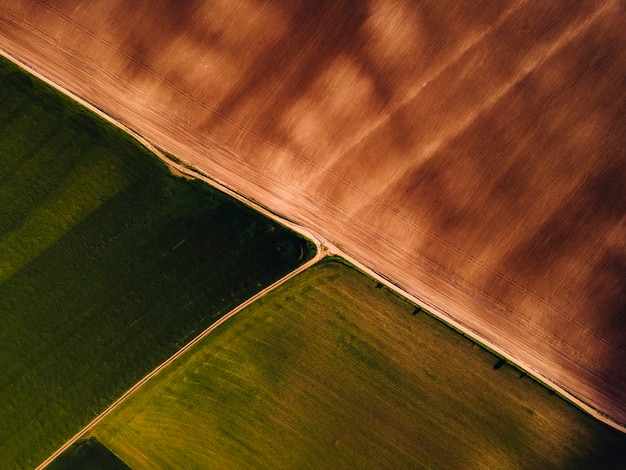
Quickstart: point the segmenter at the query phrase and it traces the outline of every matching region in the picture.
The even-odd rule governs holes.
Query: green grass
[[[129,387],[218,318],[313,255],[310,243],[202,182],[173,176],[165,165],[129,136],[0,58],[0,371],[0,469],[35,467]]]
[[[46,468],[50,470],[129,470],[130,468],[95,438],[80,441],[69,449]]]
[[[227,321],[111,413],[91,433],[132,468],[499,468],[615,468],[624,465],[622,449],[626,448],[626,436],[608,428],[506,364],[494,371],[498,358],[427,314],[412,315],[416,307],[355,269],[334,261],[320,262]]]

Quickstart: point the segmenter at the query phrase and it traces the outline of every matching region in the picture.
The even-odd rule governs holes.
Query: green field
[[[91,438],[80,441],[65,452],[46,467],[49,470],[61,469],[84,470],[129,470],[129,467],[107,448],[100,443],[97,439]]]
[[[89,437],[95,437],[132,469],[183,468],[525,468],[616,468],[624,465],[625,436],[599,423],[507,364],[495,369],[498,358],[427,314],[416,312],[416,307],[358,271],[337,261],[325,260],[302,273],[230,319],[134,394],[95,428]]]
[[[311,257],[315,248],[307,241],[202,182],[174,176],[164,164],[124,133],[0,58],[0,371],[0,469],[35,467],[128,388],[222,315]]]

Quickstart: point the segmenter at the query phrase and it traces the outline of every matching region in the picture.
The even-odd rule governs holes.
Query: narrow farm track
[[[256,294],[229,312],[202,332],[160,365],[135,384],[101,413],[37,467],[37,470],[45,468],[55,459],[107,416],[110,412],[127,399],[145,383],[173,362],[223,323],[245,308],[317,262],[324,257],[330,254],[339,254],[330,251],[313,233],[298,225],[281,217],[248,199],[213,179],[178,164],[170,159],[143,137],[88,102],[77,96],[17,59],[6,51],[0,48],[0,54],[26,70],[30,73],[78,102],[112,124],[130,134],[170,166],[182,174],[193,178],[200,179],[268,217],[291,229],[314,242],[316,246],[316,253],[314,257],[293,271]]]
[[[320,235],[313,233],[297,224],[283,218],[216,181],[191,169],[180,165],[170,159],[143,137],[88,102],[75,95],[15,58],[6,51],[0,50],[1,54],[60,91],[74,99],[111,123],[132,135],[174,169],[187,176],[200,179],[225,192],[240,201],[313,241],[317,249],[315,257],[295,270],[238,306],[204,331],[138,382],[115,401],[100,414],[37,467],[37,470],[43,469],[62,453],[92,429],[113,410],[132,395],[145,383],[160,372],[227,320],[257,300],[328,255],[339,255],[378,281],[407,298],[420,305],[425,306],[438,317],[458,330],[480,342],[539,379],[578,407],[597,419],[625,433],[626,427],[620,425],[577,397],[564,387],[531,366],[521,361],[505,349],[483,338],[473,330],[426,300],[415,296],[390,281],[335,245],[327,241],[321,241]]]
[[[438,305],[416,296],[364,264],[342,248],[324,239],[321,235],[282,217],[231,189],[223,183],[172,161],[149,141],[123,123],[106,113],[96,106],[46,77],[37,70],[15,57],[8,51],[0,47],[0,53],[5,57],[83,105],[111,123],[129,133],[173,168],[186,175],[200,179],[228,194],[267,216],[314,241],[318,249],[316,257],[235,309],[202,333],[190,343],[140,381],[39,466],[38,470],[46,467],[50,462],[87,432],[144,383],[173,361],[224,321],[238,312],[250,303],[256,300],[327,255],[339,255],[393,290],[419,304],[427,307],[442,320],[483,344],[530,373],[589,414],[622,432],[626,432],[626,426],[612,419],[604,413],[600,412],[591,404],[579,399],[576,395],[553,379],[548,371],[550,364],[543,364],[545,368],[539,369],[526,362],[521,360],[505,348],[490,341],[472,328],[454,318]],[[389,243],[372,229],[372,233],[383,243]],[[431,271],[434,276],[442,276],[441,272]]]
[[[467,239],[452,236],[455,229],[471,223],[471,204],[446,205],[446,199],[438,194],[453,189],[445,177],[433,178],[431,191],[413,194],[411,159],[424,158],[421,173],[467,172],[469,178],[488,177],[472,166],[480,164],[470,158],[468,166],[438,166],[437,157],[449,151],[461,161],[476,149],[468,135],[481,135],[481,124],[495,116],[506,121],[507,103],[530,98],[523,94],[526,84],[536,89],[561,80],[584,111],[589,99],[567,75],[576,76],[566,59],[596,67],[607,77],[617,75],[603,64],[623,64],[623,55],[584,55],[587,45],[607,44],[595,33],[624,15],[623,6],[614,1],[591,3],[569,22],[539,25],[556,33],[519,47],[510,61],[496,62],[496,74],[489,69],[492,59],[481,52],[488,46],[506,43],[500,34],[512,24],[533,30],[532,15],[537,2],[522,2],[504,10],[480,34],[472,36],[440,61],[412,88],[400,89],[401,101],[394,101],[374,119],[363,119],[363,126],[338,145],[320,143],[320,158],[298,139],[290,141],[276,135],[244,113],[245,91],[235,89],[230,100],[232,110],[206,99],[193,81],[187,83],[141,50],[121,44],[56,3],[38,2],[39,7],[65,24],[56,31],[70,30],[91,40],[106,58],[96,62],[79,43],[71,44],[33,16],[13,16],[13,7],[1,7],[0,29],[6,40],[0,46],[43,71],[98,106],[77,100],[131,134],[162,157],[150,141],[175,154],[218,180],[195,174],[248,204],[242,193],[264,203],[255,209],[273,215],[265,206],[324,234],[304,234],[313,239],[331,239],[340,249],[325,241],[323,245],[437,314],[450,323],[532,373],[597,418],[625,432],[623,349],[619,325],[603,326],[604,306],[587,304],[585,275],[593,279],[601,260],[587,248],[580,249],[583,262],[550,257],[549,245],[532,239],[531,230],[516,239],[516,229],[525,224],[548,241],[560,238],[547,230],[555,225],[548,212],[540,218],[513,218],[503,211],[486,223],[511,227],[485,249],[478,240],[491,240],[491,232],[479,231]],[[533,117],[539,129],[560,121],[582,136],[580,151],[564,148],[562,158],[546,157],[550,165],[527,159],[541,170],[527,177],[529,188],[536,180],[555,180],[573,170],[567,166],[585,163],[590,171],[578,171],[571,185],[556,186],[546,197],[528,202],[530,207],[558,207],[553,217],[558,221],[559,212],[574,212],[573,219],[586,220],[585,203],[572,188],[597,186],[611,157],[618,161],[624,156],[603,148],[593,155],[583,144],[609,138],[610,128],[599,107],[588,112],[589,120]],[[377,139],[385,142],[389,126],[413,136],[415,128],[405,129],[407,121],[426,122],[424,134],[436,138],[415,141],[400,150],[411,158],[402,160],[371,170],[384,185],[369,188],[347,174],[344,167],[355,162],[367,170],[368,155],[388,154],[388,148],[376,146]],[[476,63],[481,76],[498,78],[486,90],[500,90],[496,95],[479,95],[465,107],[464,97],[451,91],[442,111],[428,98],[435,95]],[[624,232],[618,225],[603,238],[585,239],[581,247],[612,245],[618,261]],[[281,87],[275,82],[271,90],[262,90],[270,105],[253,101],[264,117],[279,113],[270,96]],[[552,262],[526,263],[526,254],[532,248]],[[476,206],[493,209],[492,201],[475,192]],[[449,221],[438,212],[439,206],[451,213],[451,233],[440,229]],[[315,121],[316,116],[305,112],[289,119]],[[286,76],[299,71],[296,63],[281,69]],[[412,199],[429,209],[416,216]],[[299,99],[315,111],[315,100],[305,95]],[[579,162],[564,155],[568,153],[585,155]],[[527,195],[512,183],[512,194]],[[555,94],[541,95],[545,101],[555,100]],[[168,98],[154,105],[159,92]],[[505,158],[501,168],[516,166]],[[570,226],[571,233],[581,232],[579,225]],[[624,38],[613,32],[613,44]],[[600,230],[603,219],[591,219]],[[407,195],[398,198],[395,193],[404,189]],[[413,110],[423,102],[424,113]],[[192,49],[190,63],[198,60]],[[365,261],[371,270],[355,261]],[[337,128],[347,124],[340,119]]]
[[[139,381],[115,401],[85,427],[70,439],[49,457],[37,467],[37,470],[43,469],[62,453],[77,441],[100,422],[112,411],[131,396],[144,384],[164,369],[218,327],[232,317],[252,303],[258,300],[290,279],[314,264],[326,254],[318,245],[318,250],[316,256],[298,268],[258,293],[222,317],[216,322],[202,332],[191,341]]]
[[[309,227],[411,294],[509,352],[511,357],[558,383],[623,426],[626,421],[624,324],[626,249],[623,134],[626,96],[621,78],[626,58],[622,26],[626,10],[619,0],[581,2],[525,0],[512,5],[484,0],[459,2],[369,0],[324,2],[184,2],[144,0],[97,2],[87,7],[68,0],[25,2],[0,0],[0,46],[92,103],[151,142],[227,186],[304,227]]]

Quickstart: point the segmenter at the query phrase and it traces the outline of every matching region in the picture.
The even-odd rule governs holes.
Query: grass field
[[[50,470],[63,469],[100,470],[127,470],[130,468],[96,439],[92,438],[80,442],[73,446],[46,468]]]
[[[0,58],[0,371],[0,468],[27,468],[37,465],[130,386],[226,312],[314,255],[310,243],[203,183],[174,176],[166,166],[133,139]]]
[[[613,468],[625,465],[621,451],[626,445],[626,436],[597,422],[507,364],[495,368],[498,358],[425,313],[417,313],[414,306],[358,271],[339,262],[324,261],[294,278],[231,319],[147,384],[100,423],[91,434],[132,468],[545,468]]]

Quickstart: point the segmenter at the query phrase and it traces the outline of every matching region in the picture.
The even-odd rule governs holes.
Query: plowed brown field
[[[65,0],[0,0],[0,46],[53,80],[91,102],[157,144],[237,190],[312,229],[386,277],[499,346],[540,375],[546,376],[619,422],[626,424],[626,3],[620,0],[527,2],[368,0],[289,1],[249,0],[103,0],[88,2]]]

